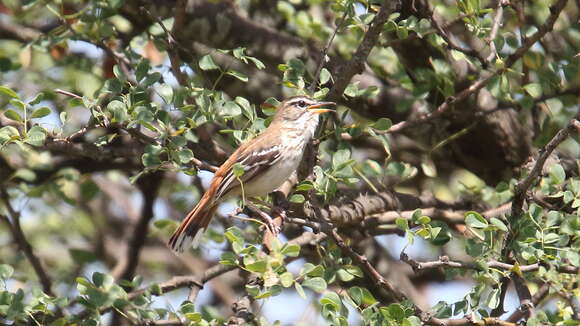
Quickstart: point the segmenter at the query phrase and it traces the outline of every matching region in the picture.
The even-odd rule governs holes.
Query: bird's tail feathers
[[[202,199],[195,208],[191,210],[171,237],[168,243],[171,249],[177,253],[183,253],[190,245],[194,248],[198,247],[202,236],[207,229],[217,208],[216,204],[210,204],[203,200],[203,197]]]

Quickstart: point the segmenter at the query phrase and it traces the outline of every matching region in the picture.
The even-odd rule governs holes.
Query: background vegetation
[[[579,132],[580,53],[579,5],[577,1],[471,0],[404,1],[242,0],[233,1],[171,0],[7,1],[0,3],[0,323],[11,325],[184,325],[298,324],[431,325],[577,325],[580,311],[578,281],[580,228]],[[296,177],[284,189],[286,196],[254,200],[255,208],[235,209],[235,203],[224,204],[199,249],[176,257],[164,244],[182,216],[196,203],[215,168],[242,142],[261,132],[269,123],[278,99],[305,92],[340,103],[336,114],[327,116]],[[260,220],[267,213],[284,226],[278,238],[265,231]]]

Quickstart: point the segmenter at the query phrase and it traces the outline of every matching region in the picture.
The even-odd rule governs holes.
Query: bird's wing
[[[238,162],[244,170],[244,174],[239,177],[241,184],[249,182],[255,177],[261,174],[271,166],[277,163],[281,156],[281,145],[272,146],[263,141],[264,138],[249,142],[247,146],[242,146],[224,163],[216,173],[212,182],[217,182],[218,184],[215,197],[214,195],[215,200],[221,198],[234,188],[239,187],[234,171],[234,167]]]

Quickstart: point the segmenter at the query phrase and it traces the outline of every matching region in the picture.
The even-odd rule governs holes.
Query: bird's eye
[[[304,101],[300,101],[297,103],[299,107],[306,107],[306,102]]]

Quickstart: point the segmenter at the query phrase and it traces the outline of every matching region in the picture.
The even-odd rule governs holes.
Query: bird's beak
[[[331,112],[335,110],[324,108],[322,107],[334,107],[336,104],[333,102],[318,102],[308,107],[308,110],[311,112],[319,114],[327,112]]]

